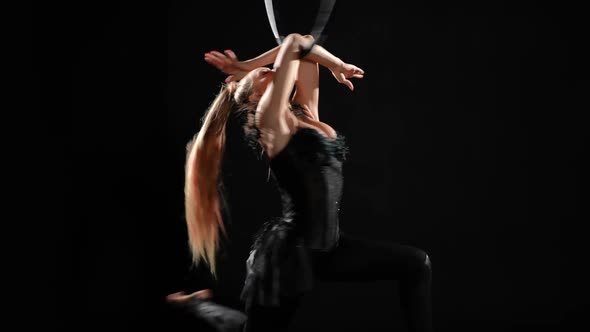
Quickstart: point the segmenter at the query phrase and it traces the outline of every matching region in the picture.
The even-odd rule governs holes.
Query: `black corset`
[[[328,251],[338,244],[340,233],[338,213],[343,186],[342,167],[347,151],[343,136],[339,135],[334,139],[329,138],[312,128],[299,128],[289,141],[285,148],[269,161],[259,142],[260,133],[257,128],[251,125],[254,121],[245,121],[246,137],[258,156],[262,156],[267,161],[281,197],[282,216],[267,221],[256,235],[247,264],[247,275],[241,297],[248,307],[254,300],[261,305],[275,305],[279,303],[280,295],[291,295],[310,290],[313,286],[313,269],[311,265],[310,250]],[[294,106],[291,111],[297,116],[305,116]]]
[[[286,147],[270,161],[272,171],[277,181],[282,198],[283,206],[283,214],[293,221],[296,234],[302,237],[306,246],[312,249],[329,250],[338,242],[339,228],[338,214],[343,185],[342,170],[342,163],[345,157],[346,149],[343,136],[339,136],[335,139],[328,138],[311,128],[300,128],[293,136]]]

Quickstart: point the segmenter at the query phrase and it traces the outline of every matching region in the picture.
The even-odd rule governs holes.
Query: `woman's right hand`
[[[364,70],[354,65],[342,62],[343,63],[330,70],[338,82],[345,85],[352,91],[354,90],[354,86],[350,80],[347,79],[352,78],[364,78]]]
[[[216,51],[212,51],[205,54],[205,61],[218,69],[229,76],[225,79],[226,84],[233,81],[238,81],[244,77],[250,70],[241,62],[238,59],[234,52],[230,50],[225,50],[224,53]]]

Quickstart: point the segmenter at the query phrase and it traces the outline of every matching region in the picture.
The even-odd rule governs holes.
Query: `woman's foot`
[[[170,303],[179,304],[183,304],[188,302],[194,298],[203,300],[212,299],[212,293],[210,289],[204,289],[191,293],[192,294],[187,294],[182,291],[170,294],[165,299]]]
[[[220,332],[240,332],[246,320],[246,315],[240,311],[216,303],[211,300],[212,296],[212,292],[208,289],[204,289],[190,294],[186,294],[182,291],[171,294],[166,297],[168,302],[179,306],[197,318],[205,321]]]

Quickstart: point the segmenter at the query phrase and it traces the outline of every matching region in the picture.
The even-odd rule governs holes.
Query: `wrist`
[[[344,63],[341,59],[329,52],[324,48],[320,45],[316,45],[310,53],[308,57],[309,59],[318,63],[324,67],[332,71],[337,69],[341,67]]]
[[[329,62],[329,63],[326,67],[331,71],[335,71],[342,67],[344,64],[344,63],[340,58],[336,58]]]
[[[248,72],[256,68],[256,64],[254,60],[247,60],[239,63],[238,67],[245,71],[249,71]]]

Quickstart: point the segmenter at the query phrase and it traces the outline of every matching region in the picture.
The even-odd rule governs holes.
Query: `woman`
[[[231,112],[250,116],[246,126],[252,141],[262,148],[263,155],[267,158],[282,197],[283,216],[266,224],[257,236],[247,263],[248,273],[242,294],[248,318],[244,331],[285,331],[302,295],[312,289],[315,280],[342,281],[399,280],[402,304],[410,331],[432,331],[430,304],[431,267],[428,256],[421,249],[395,244],[362,240],[341,232],[338,221],[338,206],[342,189],[342,166],[346,150],[343,137],[329,125],[320,121],[318,109],[319,87],[318,64],[328,68],[339,83],[345,84],[351,91],[355,89],[349,78],[362,78],[364,73],[362,69],[342,61],[314,42],[313,37],[289,34],[281,45],[251,60],[240,62],[232,51],[206,53],[205,60],[227,74],[226,84],[210,109],[188,158],[186,195],[187,221],[191,246],[195,260],[204,259],[215,274],[215,250],[223,224],[219,211],[219,201],[215,183],[219,169],[219,156],[223,148],[223,127]],[[263,67],[274,62],[274,69]]]

